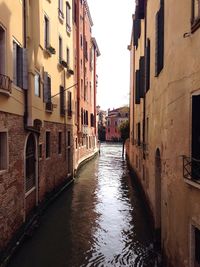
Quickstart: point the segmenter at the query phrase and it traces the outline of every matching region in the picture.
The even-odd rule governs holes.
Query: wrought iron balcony
[[[183,177],[186,179],[194,181],[200,183],[200,160],[185,156],[185,155],[182,156],[183,160]]]
[[[11,94],[11,89],[12,89],[11,85],[12,83],[11,79],[7,76],[2,74],[0,74],[0,92],[4,94],[9,95]]]

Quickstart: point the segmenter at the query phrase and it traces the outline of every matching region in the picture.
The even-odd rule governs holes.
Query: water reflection
[[[30,267],[35,266],[40,267],[63,267],[85,267],[96,266],[100,267],[119,266],[154,266],[149,259],[148,247],[152,241],[152,234],[145,211],[134,185],[133,185],[127,169],[126,164],[121,157],[121,146],[114,144],[105,144],[101,146],[101,155],[82,169],[74,186],[65,192],[48,210],[41,220],[41,224],[32,238],[26,241],[24,245],[16,255],[10,266]]]

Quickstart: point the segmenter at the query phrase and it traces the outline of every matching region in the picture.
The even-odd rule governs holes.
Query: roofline
[[[89,7],[87,0],[82,1],[84,2],[86,11],[90,22],[90,25],[93,26],[94,25],[91,15]]]
[[[100,56],[101,54],[96,40],[95,37],[92,37],[92,41],[95,47],[97,52],[97,56]]]

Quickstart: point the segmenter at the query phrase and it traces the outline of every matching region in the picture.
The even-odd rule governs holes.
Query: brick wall
[[[24,131],[23,121],[23,117],[6,113],[0,112],[0,130],[8,130],[8,140],[9,162],[9,167],[7,171],[0,172],[0,250],[5,246],[12,235],[19,227],[23,223],[24,191],[24,166],[23,162],[24,154],[24,141],[26,135]]]

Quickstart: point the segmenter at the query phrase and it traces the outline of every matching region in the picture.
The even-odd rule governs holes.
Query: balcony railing
[[[1,74],[0,75],[0,91],[1,93],[10,94],[11,92],[12,87],[11,86],[12,82],[10,78],[8,76]]]
[[[183,160],[183,177],[186,179],[198,182],[200,182],[200,160],[198,160],[184,155],[182,156]]]

